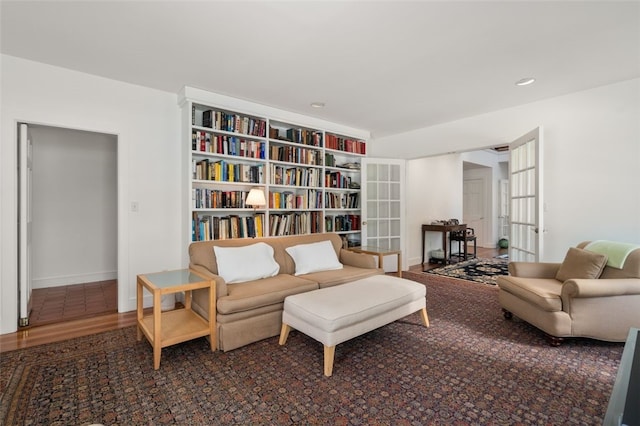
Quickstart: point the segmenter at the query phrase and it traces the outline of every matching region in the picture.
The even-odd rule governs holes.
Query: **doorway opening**
[[[508,152],[497,151],[492,148],[481,150],[462,153],[463,179],[462,220],[469,227],[473,228],[479,247],[494,248],[499,247],[499,240],[504,237],[502,225],[505,219],[504,213],[501,209],[499,196],[501,189],[500,182],[508,180],[509,161]]]
[[[117,287],[117,251],[118,219],[117,196],[117,135],[39,125],[27,124],[30,143],[30,185],[21,185],[20,198],[28,200],[30,216],[28,252],[21,251],[27,259],[30,295],[28,318],[25,325],[30,327],[88,317],[117,311],[118,302]]]

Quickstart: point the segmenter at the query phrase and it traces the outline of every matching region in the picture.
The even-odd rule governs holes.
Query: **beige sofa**
[[[377,268],[375,258],[370,255],[352,252],[342,248],[342,241],[339,235],[331,233],[292,236],[243,239],[220,240],[192,243],[189,248],[190,268],[208,276],[216,281],[217,288],[216,315],[217,323],[218,349],[228,351],[269,337],[278,336],[281,330],[283,306],[284,300],[287,296],[341,284],[383,273],[382,269]],[[236,284],[227,284],[223,278],[219,276],[214,247],[241,247],[260,242],[264,242],[273,248],[275,261],[280,265],[279,275]],[[328,270],[295,276],[295,264],[293,258],[286,252],[286,248],[302,244],[316,243],[329,240],[343,268],[336,270]],[[198,290],[193,293],[192,309],[208,319],[208,298],[209,290]],[[251,268],[251,259],[247,259],[246,267]]]
[[[567,267],[567,259],[562,263],[510,262],[509,267],[510,276],[501,276],[496,280],[499,288],[498,296],[505,318],[510,319],[514,315],[544,331],[552,345],[559,345],[565,337],[584,337],[607,341],[625,342],[630,327],[640,327],[640,249],[635,249],[629,253],[621,269],[607,265],[605,257],[599,272],[596,265],[585,263],[576,263],[584,269],[594,268],[599,278],[591,279],[571,279],[577,273],[559,273],[564,262],[564,272]],[[590,242],[582,242],[576,247],[582,249]]]

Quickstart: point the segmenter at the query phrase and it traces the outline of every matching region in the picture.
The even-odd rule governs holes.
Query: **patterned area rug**
[[[293,330],[285,346],[279,346],[277,336],[228,352],[211,352],[204,337],[163,349],[160,370],[153,370],[153,351],[147,341],[137,342],[135,327],[0,354],[0,425],[86,425],[94,422],[109,425],[195,425],[228,424],[274,425],[311,424],[340,425],[375,424],[412,425],[447,424],[517,425],[602,424],[624,344],[572,338],[559,347],[548,346],[542,333],[520,320],[505,321],[496,299],[497,288],[433,275],[407,272],[406,276],[427,285],[427,307],[432,327],[424,328],[417,313],[337,346],[333,377],[323,376],[323,345]]]
[[[496,277],[502,275],[508,275],[508,265],[509,261],[505,259],[492,258],[482,259],[479,258],[465,261],[435,269],[428,270],[426,273],[440,275],[448,277],[483,283],[485,284],[496,285]]]

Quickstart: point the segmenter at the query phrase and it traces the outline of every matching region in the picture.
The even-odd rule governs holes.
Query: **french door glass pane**
[[[389,198],[389,184],[386,182],[381,182],[378,187],[379,189],[379,193],[378,191],[379,197],[377,197],[381,200],[388,200]]]
[[[381,220],[383,221],[379,221],[379,227],[378,231],[379,231],[378,235],[381,237],[388,237],[389,235],[389,222],[387,221]]]
[[[374,238],[378,236],[378,222],[377,220],[373,220],[369,217],[368,221],[367,222],[367,238]]]
[[[387,164],[379,164],[378,167],[378,180],[381,181],[388,181],[389,179],[389,165]]]
[[[373,200],[377,200],[378,198],[377,182],[368,182],[367,185],[367,189],[368,193],[367,195],[368,199]]]
[[[390,179],[388,179],[392,182],[400,182],[400,171],[401,169],[399,165],[395,164],[390,166]]]
[[[399,236],[400,234],[401,223],[399,219],[395,219],[397,220],[390,220],[390,235],[393,236]]]
[[[367,167],[367,182],[374,182],[378,180],[377,165],[375,164],[369,164]]]
[[[378,205],[377,201],[368,201],[367,204],[367,214],[369,218],[377,219],[379,217],[378,212]],[[370,224],[369,220],[367,223]]]
[[[399,237],[397,238],[391,238],[390,243],[390,249],[395,250],[400,250],[401,248],[401,241]]]
[[[391,201],[390,204],[390,217],[393,218],[399,218],[400,216],[400,201]],[[400,235],[399,232],[395,235]]]
[[[382,218],[388,218],[389,216],[389,202],[387,201],[379,201],[379,217]]]

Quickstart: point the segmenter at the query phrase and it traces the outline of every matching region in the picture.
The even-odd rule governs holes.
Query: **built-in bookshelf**
[[[248,108],[228,108],[215,103],[189,97],[186,91],[181,101],[185,126],[185,158],[189,168],[185,181],[191,192],[188,211],[191,241],[329,232],[337,232],[343,235],[346,244],[359,245],[361,224],[361,159],[366,156],[366,139],[333,130],[331,122],[321,127],[319,120],[291,114],[292,120],[275,119],[272,109],[244,102]],[[252,188],[260,188],[264,193],[266,202],[264,206],[246,206],[247,195]],[[287,116],[276,109],[278,116]]]

